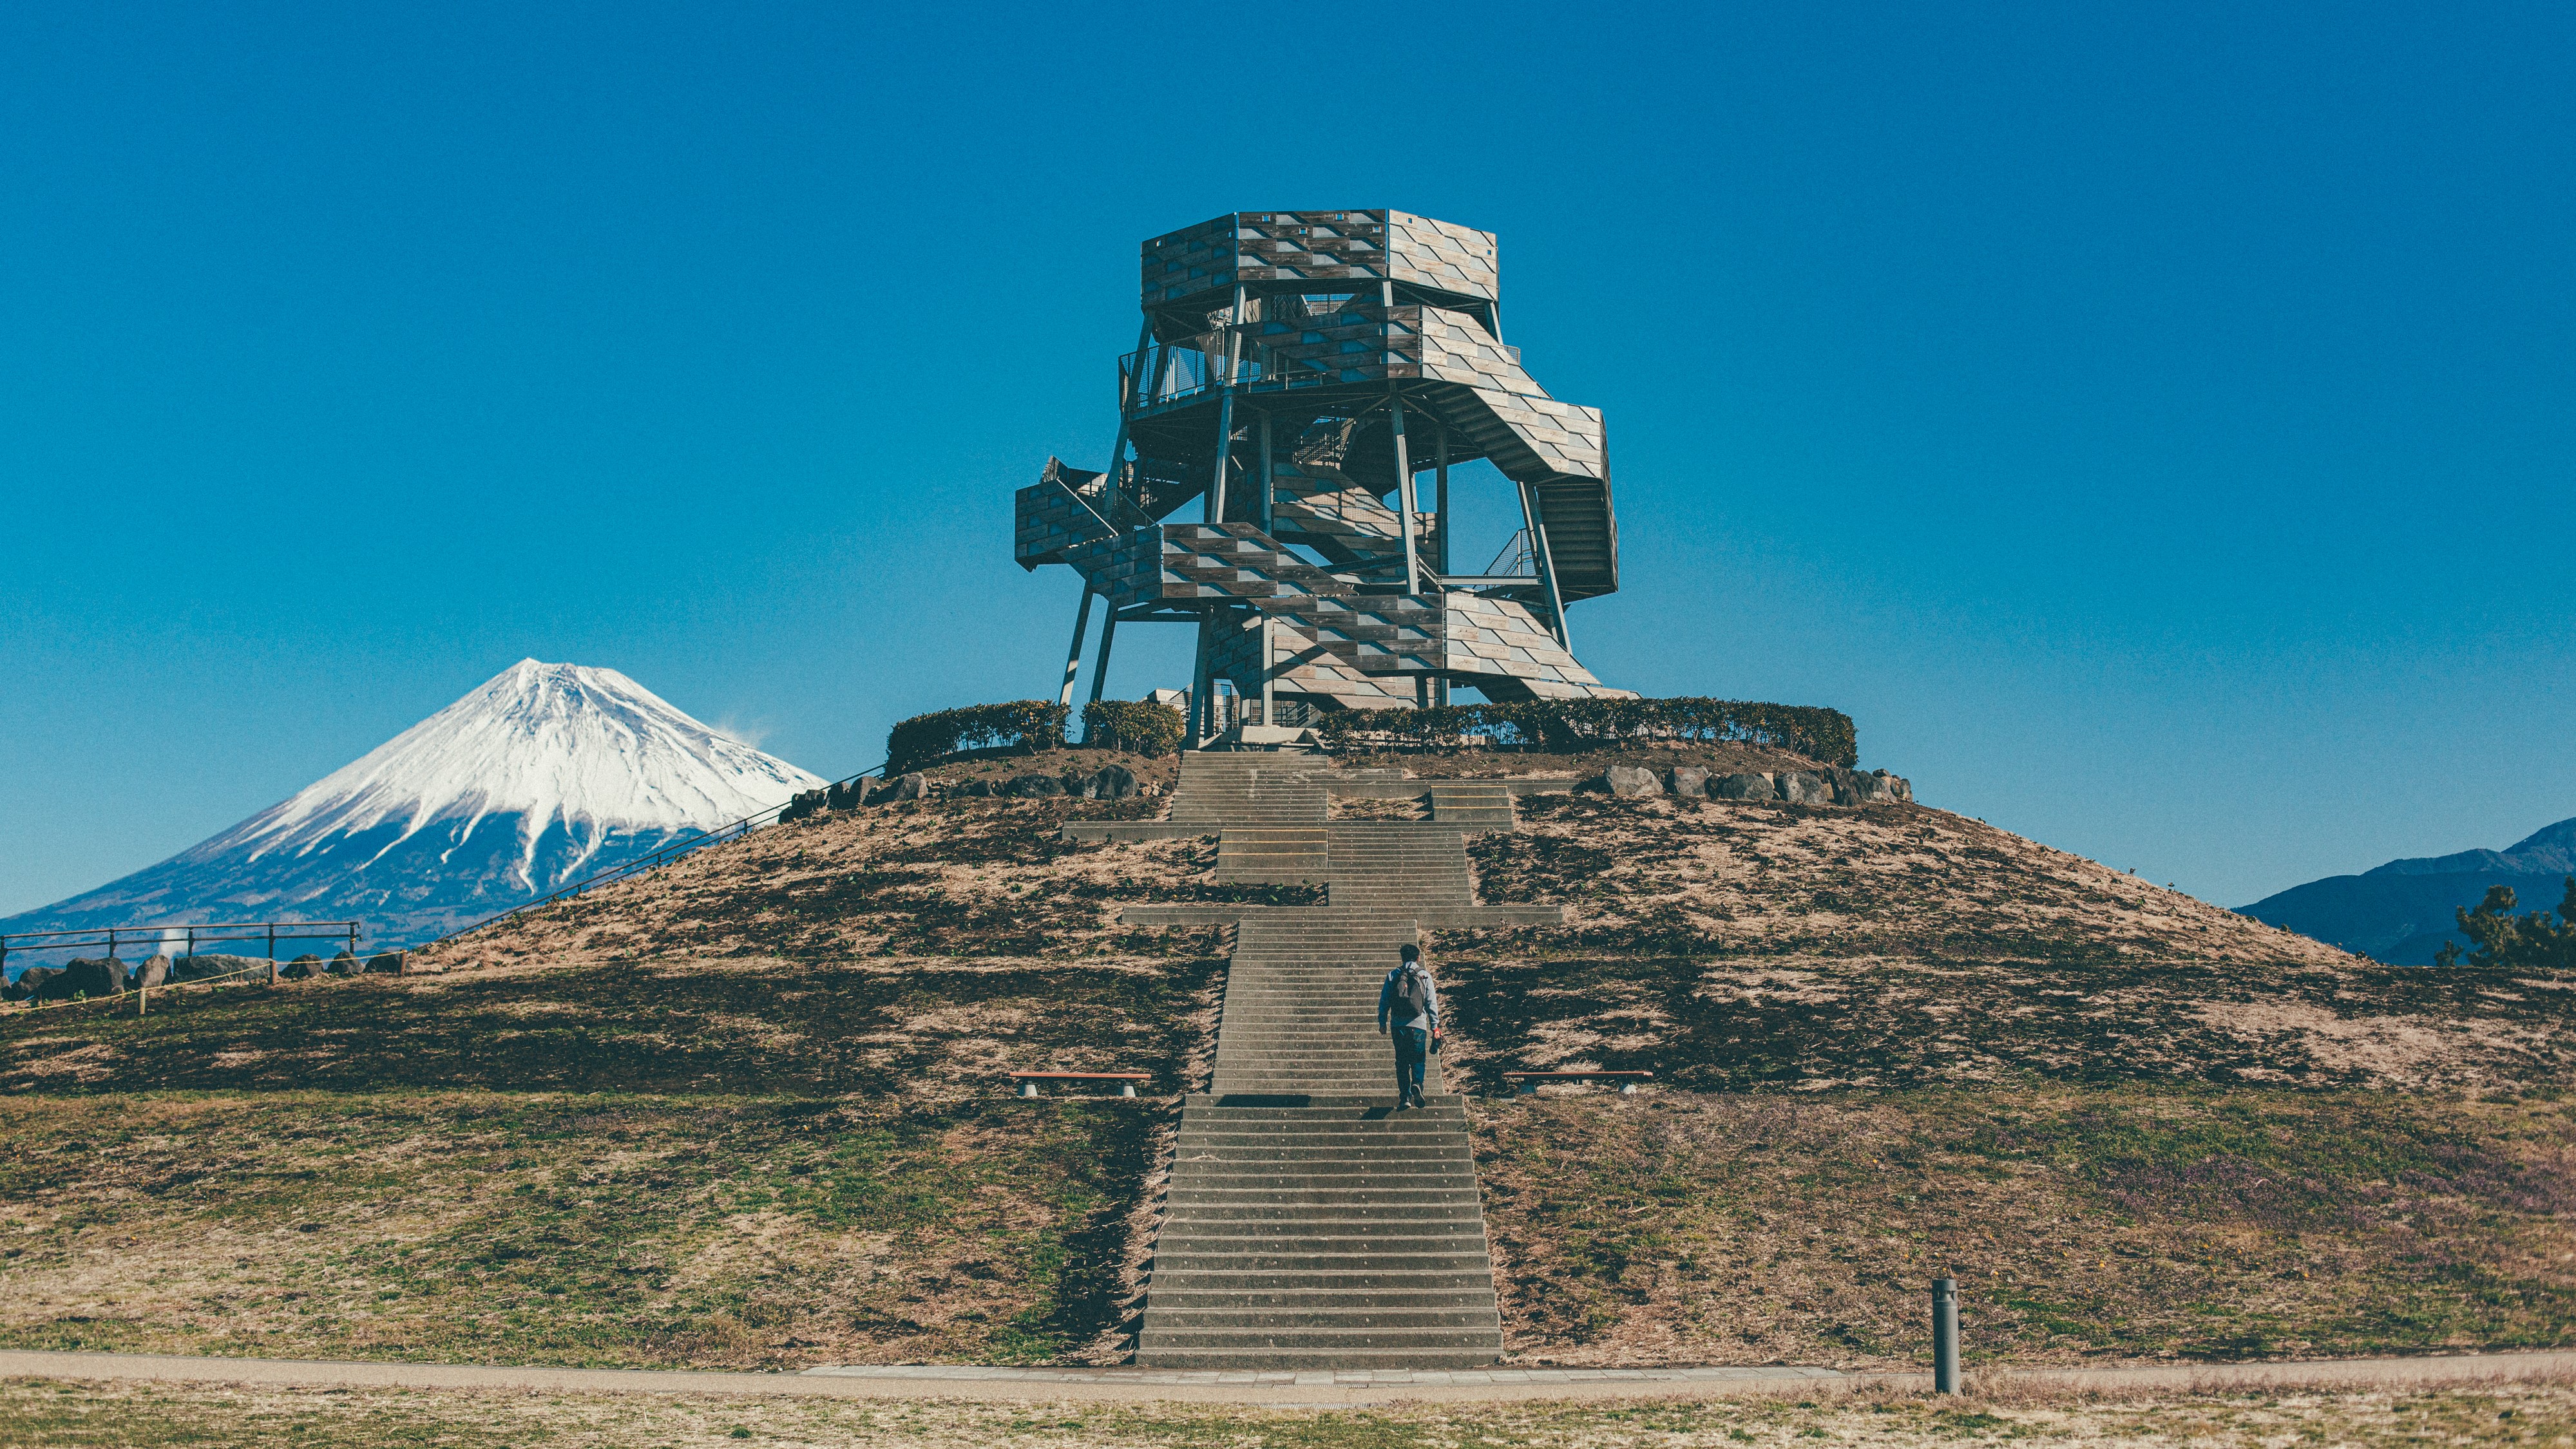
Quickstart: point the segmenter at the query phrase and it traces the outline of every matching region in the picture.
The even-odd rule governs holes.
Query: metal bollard
[[[1936,1393],[1954,1395],[1960,1393],[1957,1289],[1954,1277],[1935,1279],[1931,1291],[1933,1336],[1934,1388]]]

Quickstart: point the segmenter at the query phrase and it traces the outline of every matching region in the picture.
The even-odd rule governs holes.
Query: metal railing
[[[1219,734],[1246,725],[1257,726],[1267,724],[1293,728],[1304,728],[1316,723],[1320,710],[1304,701],[1272,699],[1267,720],[1259,694],[1239,694],[1220,688],[1212,694],[1210,715],[1212,734]]]
[[[191,975],[162,981],[163,991],[186,987],[215,987],[245,976],[260,975],[273,984],[279,977],[276,946],[279,941],[345,941],[343,954],[355,960],[357,943],[364,934],[363,921],[340,921],[278,921],[151,924],[44,931],[0,933],[0,964],[13,953],[105,947],[107,960],[120,979],[113,991],[96,998],[44,1001],[40,991],[26,1009],[36,1011],[82,1004],[86,1001],[113,1001],[126,992],[119,948],[129,942],[151,942],[155,956],[165,955],[172,944],[182,947],[178,959],[188,961]],[[211,974],[199,974],[200,947],[205,945],[265,942],[266,961]],[[134,992],[137,1017],[146,1014],[153,985],[150,975],[138,972]],[[20,985],[34,964],[20,967]],[[231,953],[217,953],[221,959],[243,959]]]
[[[184,946],[183,955],[195,957],[201,946],[264,941],[268,958],[274,962],[278,941],[343,941],[351,956],[365,933],[363,920],[139,924],[62,930],[0,933],[0,962],[22,952],[62,950],[69,951],[105,946],[108,959],[116,959],[120,947],[149,942],[157,955],[173,944]]]
[[[1197,334],[1152,344],[1119,357],[1119,397],[1132,411],[1154,407],[1232,384],[1239,387],[1312,385],[1345,380],[1344,371],[1377,369],[1421,359],[1381,346],[1306,356],[1296,355],[1300,349],[1324,345],[1325,329],[1375,326],[1382,342],[1389,317],[1381,303],[1352,296],[1335,295],[1314,297],[1297,315],[1252,317],[1241,323],[1223,323]],[[1268,311],[1284,298],[1262,299],[1261,311]]]

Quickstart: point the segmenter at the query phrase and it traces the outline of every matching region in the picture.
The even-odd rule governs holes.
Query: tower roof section
[[[1209,291],[1229,292],[1239,283],[1260,291],[1278,291],[1302,282],[1340,288],[1390,281],[1465,299],[1498,301],[1498,247],[1493,233],[1389,209],[1233,213],[1143,242],[1141,304],[1150,309]]]

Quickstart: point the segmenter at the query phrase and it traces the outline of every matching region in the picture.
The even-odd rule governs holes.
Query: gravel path
[[[822,1368],[791,1374],[244,1359],[74,1352],[0,1350],[0,1376],[341,1387],[500,1389],[569,1394],[618,1393],[1002,1401],[1165,1402],[1330,1406],[1410,1402],[1577,1401],[1829,1393],[1863,1389],[1928,1389],[1926,1374],[1848,1374],[1824,1368],[1495,1369],[1466,1371],[1219,1372],[1112,1368],[1006,1368],[918,1366]],[[2576,1377],[2576,1352],[2519,1353],[2217,1365],[2149,1365],[2076,1369],[1990,1369],[1970,1382],[2038,1389],[2203,1391],[2332,1386],[2390,1387]]]

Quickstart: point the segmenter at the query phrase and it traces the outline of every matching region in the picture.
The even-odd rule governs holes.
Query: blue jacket
[[[1379,1030],[1383,1033],[1389,1029],[1391,1016],[1404,1011],[1405,1007],[1398,994],[1398,984],[1406,968],[1401,965],[1388,973],[1382,985],[1377,1009]],[[1439,1027],[1439,1003],[1437,989],[1426,969],[1424,976],[1428,1003],[1426,1011],[1429,1030],[1437,1031]],[[1409,1017],[1391,1024],[1404,1025],[1409,1023]]]

